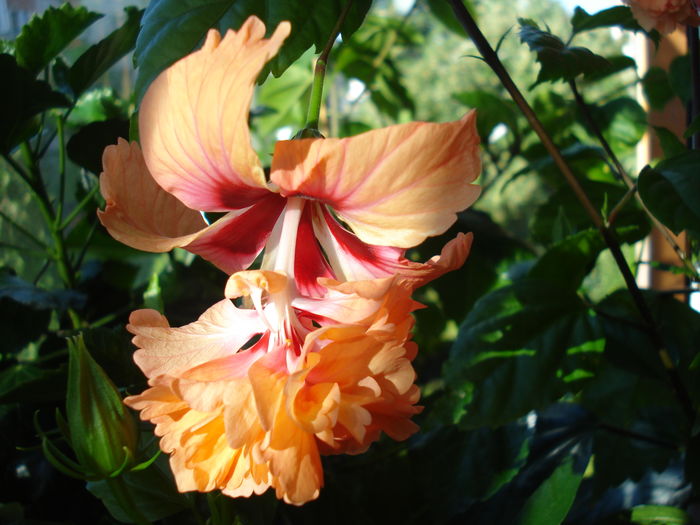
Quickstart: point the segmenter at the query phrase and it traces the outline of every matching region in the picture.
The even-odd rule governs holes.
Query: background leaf
[[[115,31],[83,53],[70,68],[67,74],[69,82],[75,97],[79,96],[103,74],[122,57],[134,48],[139,30],[139,26],[143,11],[133,7],[125,8],[126,19],[120,28]]]
[[[75,8],[67,2],[58,8],[50,7],[40,15],[35,15],[22,29],[15,41],[15,54],[18,64],[26,69],[33,75],[37,75],[54,58],[88,27],[103,15],[89,11],[84,7]]]
[[[251,15],[256,15],[264,21],[269,35],[284,19],[292,23],[292,32],[276,57],[268,65],[275,76],[279,76],[313,44],[319,52],[323,48],[345,4],[344,0],[331,0],[320,2],[309,0],[295,0],[288,2],[270,2],[262,3],[255,0],[154,0],[149,3],[142,21],[142,28],[136,43],[135,60],[138,66],[138,74],[135,87],[137,99],[141,99],[151,81],[164,69],[198,47],[209,28],[216,27],[223,33],[229,28],[236,29]],[[347,40],[362,22],[371,4],[371,0],[356,0],[353,4],[341,31],[343,39]]]
[[[658,219],[677,234],[686,228],[695,232],[700,232],[700,152],[693,151],[662,161],[653,168],[646,166],[639,175],[639,192],[645,203]]]

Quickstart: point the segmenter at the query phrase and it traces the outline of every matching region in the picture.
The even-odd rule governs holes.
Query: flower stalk
[[[341,30],[343,24],[352,5],[353,0],[348,0],[343,9],[323,50],[319,56],[315,64],[313,81],[306,121],[304,128],[317,130],[319,126],[320,114],[322,103],[323,87],[329,56],[332,48]]]

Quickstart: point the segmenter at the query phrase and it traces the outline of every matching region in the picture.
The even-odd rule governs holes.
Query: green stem
[[[648,334],[678,399],[691,427],[695,418],[695,411],[689,395],[667,350],[663,339],[649,307],[640,290],[623,254],[619,243],[613,231],[609,229],[581,186],[557,147],[514,82],[467,9],[460,0],[449,0],[456,18],[464,28],[488,65],[490,66],[536,133],[543,145],[550,155],[603,238],[615,261],[639,313],[643,320]]]
[[[65,142],[64,123],[63,118],[59,114],[56,123],[57,127],[58,149],[58,158],[59,192],[58,204],[56,210],[55,227],[59,229],[63,229],[59,226],[62,222],[65,192],[66,156]]]
[[[61,223],[58,227],[59,230],[63,230],[70,224],[92,199],[96,195],[99,190],[99,184],[96,184],[88,193],[75,207],[65,219]]]
[[[131,493],[122,476],[119,476],[115,478],[107,478],[106,480],[108,487],[122,509],[133,522],[139,525],[151,525],[151,523],[141,512],[133,500]]]
[[[314,71],[314,76],[306,120],[304,128],[311,129],[318,129],[320,116],[320,111],[322,104],[323,85],[328,61],[331,50],[341,30],[343,24],[352,5],[352,0],[347,1],[323,50],[317,59]]]

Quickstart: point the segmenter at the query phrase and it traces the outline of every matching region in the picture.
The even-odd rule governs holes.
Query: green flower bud
[[[69,341],[69,366],[67,400],[66,404],[68,425],[71,446],[85,474],[91,477],[114,477],[132,465],[137,443],[137,433],[135,423],[115,386],[104,371],[90,355],[81,336]]]

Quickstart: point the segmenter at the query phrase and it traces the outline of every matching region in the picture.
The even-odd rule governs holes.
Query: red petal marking
[[[327,290],[316,281],[320,277],[333,277],[331,269],[319,245],[314,233],[312,221],[313,207],[306,205],[298,228],[294,268],[296,284],[301,295],[321,297]]]
[[[275,223],[284,207],[286,200],[276,194],[269,193],[265,197],[249,208],[241,212],[232,212],[212,225],[211,229],[204,233],[193,242],[184,247],[189,251],[205,258],[228,274],[248,268],[262,250],[270,234]]]

